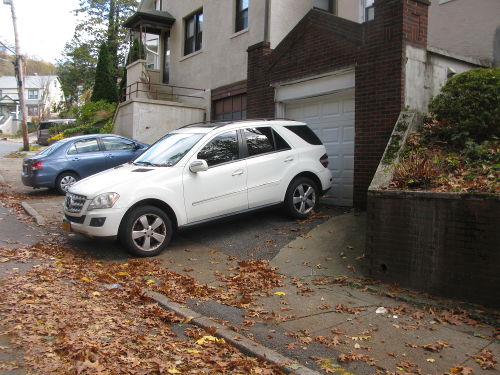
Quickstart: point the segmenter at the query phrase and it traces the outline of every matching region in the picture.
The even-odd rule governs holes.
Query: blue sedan
[[[34,156],[23,160],[22,181],[24,185],[36,188],[45,187],[54,188],[61,194],[65,194],[69,187],[77,181],[88,176],[130,161],[137,158],[149,145],[124,137],[112,134],[94,134],[92,135],[78,136],[61,140],[55,143]]]

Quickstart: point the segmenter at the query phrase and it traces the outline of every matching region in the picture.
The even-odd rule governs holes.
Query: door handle
[[[232,175],[232,176],[236,176],[241,175],[245,172],[242,170],[239,170],[235,171]]]
[[[73,160],[71,161],[77,161],[81,159],[77,157],[75,157],[71,159]]]
[[[288,157],[283,161],[286,162],[290,162],[294,160],[294,157]]]
[[[115,156],[112,154],[107,154],[108,159],[109,158],[113,158]]]

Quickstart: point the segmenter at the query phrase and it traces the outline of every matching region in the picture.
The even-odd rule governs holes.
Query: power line
[[[15,51],[11,49],[11,48],[1,41],[0,40],[0,44],[5,48],[8,49],[11,53],[15,54]]]

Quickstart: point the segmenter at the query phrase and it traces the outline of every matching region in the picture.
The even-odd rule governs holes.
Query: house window
[[[365,22],[370,21],[374,19],[374,0],[362,0],[362,8],[363,14],[362,12],[363,21]]]
[[[337,1],[335,0],[315,0],[314,3],[314,8],[320,9],[335,14],[337,14]]]
[[[218,100],[214,101],[214,111],[213,118],[216,120],[239,120],[247,118],[247,107],[246,94],[241,94]]]
[[[28,89],[28,99],[38,99],[38,91],[40,90],[36,89]]]
[[[203,12],[201,9],[200,11],[190,16],[185,19],[185,34],[184,51],[184,55],[187,55],[199,50],[202,48],[203,17]]]
[[[237,32],[245,29],[248,28],[248,5],[249,1],[247,0],[236,0],[236,23],[235,32]]]
[[[38,106],[28,106],[28,116],[38,116],[39,112],[38,110]]]
[[[147,33],[143,33],[143,44],[145,48],[146,54],[146,65],[148,69],[155,70],[159,70],[159,35],[151,34]]]
[[[155,9],[161,11],[162,9],[162,0],[155,0]]]

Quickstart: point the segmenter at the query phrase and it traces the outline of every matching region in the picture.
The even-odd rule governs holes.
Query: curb
[[[248,355],[261,358],[275,365],[283,371],[288,374],[292,373],[298,375],[321,375],[320,373],[298,364],[293,360],[284,356],[272,349],[266,347],[249,339],[244,336],[240,335],[226,327],[209,319],[209,318],[181,305],[181,304],[168,300],[168,298],[161,294],[153,291],[145,290],[144,294],[152,299],[165,309],[174,312],[181,317],[189,321],[190,324],[193,324],[205,329],[216,329],[214,335],[224,339],[224,340]]]
[[[45,219],[30,205],[25,201],[22,201],[21,204],[26,213],[30,216],[34,218],[35,222],[40,226],[44,226],[45,224]]]

